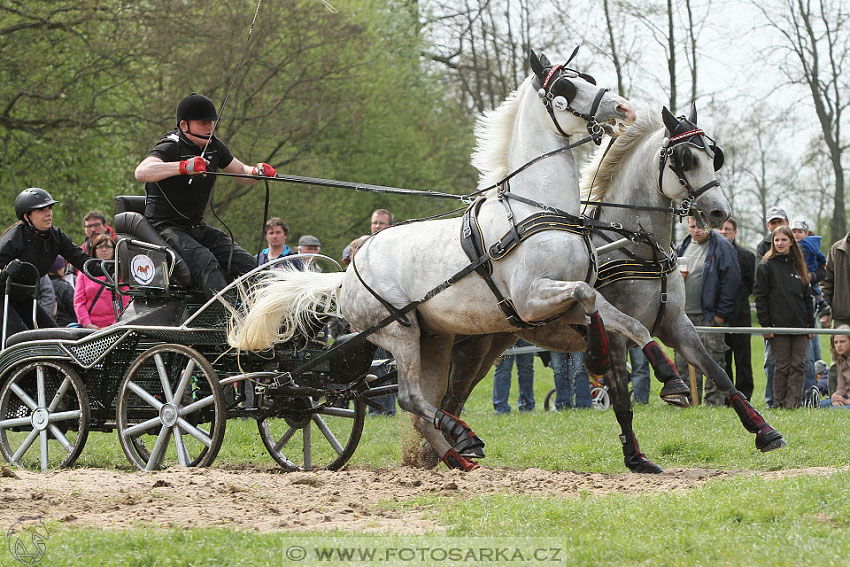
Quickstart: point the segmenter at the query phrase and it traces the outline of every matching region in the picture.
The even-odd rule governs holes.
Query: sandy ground
[[[545,495],[558,498],[571,498],[583,491],[591,493],[628,493],[657,492],[693,488],[711,479],[751,473],[735,473],[698,469],[671,469],[660,475],[613,474],[484,468],[468,473],[441,469],[427,470],[406,467],[382,470],[353,469],[339,472],[281,473],[272,468],[247,468],[243,470],[173,468],[159,473],[131,473],[99,469],[74,469],[40,473],[2,467],[0,471],[0,526],[10,525],[23,515],[37,515],[71,525],[118,529],[146,525],[198,527],[217,526],[265,531],[338,529],[402,534],[439,533],[441,526],[428,513],[412,510],[401,511],[382,504],[428,495],[457,498],[496,493]],[[832,469],[812,469],[760,473],[766,476],[786,476],[796,474],[828,474]]]

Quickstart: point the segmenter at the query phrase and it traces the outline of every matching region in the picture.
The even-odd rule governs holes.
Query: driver
[[[72,242],[71,238],[60,229],[54,226],[52,208],[56,202],[46,190],[39,188],[28,188],[20,193],[15,200],[15,212],[19,221],[7,229],[0,238],[0,291],[4,288],[8,278],[15,279],[24,269],[23,261],[32,264],[38,272],[39,278],[48,273],[57,255],[61,255],[78,269],[82,270],[83,263],[90,258],[79,246]],[[9,306],[7,336],[20,331],[33,328],[33,307],[30,299],[12,294],[9,299]],[[40,305],[36,307],[36,321],[38,327],[56,327],[54,320]],[[0,319],[4,315],[0,312]]]
[[[264,162],[249,167],[231,155],[226,145],[213,135],[217,114],[215,106],[208,97],[193,92],[179,102],[176,112],[177,128],[164,136],[135,170],[136,181],[145,182],[146,198],[145,216],[166,241],[184,260],[189,268],[194,284],[202,289],[208,300],[227,285],[226,271],[233,277],[243,274],[257,266],[256,259],[239,246],[223,232],[204,223],[203,217],[215,180],[215,176],[198,175],[220,169],[228,173],[274,177],[276,170]],[[238,183],[248,185],[258,183],[257,179],[236,178]]]

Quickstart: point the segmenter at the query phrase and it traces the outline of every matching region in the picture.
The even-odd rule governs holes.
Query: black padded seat
[[[20,343],[39,340],[78,340],[95,332],[95,330],[86,328],[56,327],[22,331],[14,334],[7,338],[6,343],[7,348]]]
[[[168,244],[144,216],[145,196],[116,196],[115,204],[114,228],[119,238],[128,237],[159,246],[168,247]],[[172,275],[172,280],[179,285],[186,288],[193,288],[190,271],[184,260],[175,251],[176,261]]]

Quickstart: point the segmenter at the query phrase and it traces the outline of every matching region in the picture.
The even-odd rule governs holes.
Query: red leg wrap
[[[586,338],[587,344],[587,348],[584,359],[584,365],[589,374],[595,377],[600,377],[604,375],[610,367],[609,348],[608,337],[602,320],[598,311],[588,315],[589,320]]]
[[[485,443],[471,429],[464,421],[442,410],[437,410],[434,419],[434,424],[435,428],[446,434],[453,445],[453,447],[459,454],[469,458],[485,458],[483,450]]]

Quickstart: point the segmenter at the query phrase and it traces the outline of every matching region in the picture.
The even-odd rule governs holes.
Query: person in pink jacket
[[[92,281],[87,276],[80,276],[76,281],[74,299],[74,307],[78,322],[83,328],[99,329],[116,323],[116,316],[113,304],[113,292],[109,289]],[[92,243],[95,257],[102,260],[113,260],[115,243],[109,233],[98,235]],[[130,300],[128,296],[121,295],[122,308],[126,306]],[[100,276],[99,280],[104,281],[106,277]]]

